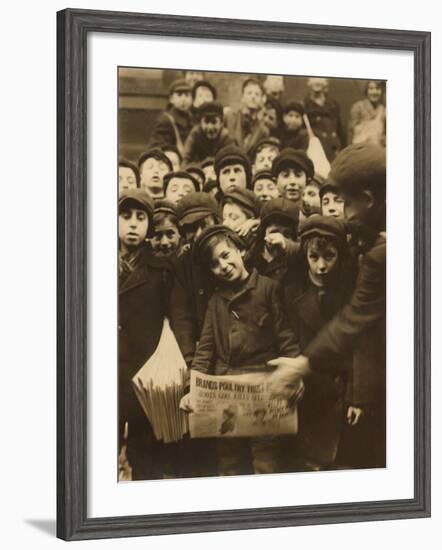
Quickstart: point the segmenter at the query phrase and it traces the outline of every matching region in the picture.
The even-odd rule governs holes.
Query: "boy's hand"
[[[251,219],[247,220],[243,223],[236,229],[236,233],[241,237],[245,237],[251,232],[255,232],[258,228],[260,223],[260,219]]]
[[[269,235],[264,239],[267,245],[270,249],[276,249],[280,251],[285,251],[287,247],[286,238],[280,233],[274,233]]]
[[[311,372],[308,359],[304,356],[300,355],[295,358],[280,357],[276,359],[272,360],[267,363],[269,366],[276,367],[275,371],[270,375],[268,381],[270,393],[272,398],[287,399],[291,398],[298,388],[301,380],[304,376],[308,376]]]
[[[180,409],[187,413],[189,413],[193,412],[193,407],[192,409],[191,404],[190,393],[186,393],[182,398],[179,405]]]
[[[349,425],[354,426],[358,423],[360,419],[364,412],[363,409],[359,408],[360,407],[349,406],[347,412],[347,421]]]

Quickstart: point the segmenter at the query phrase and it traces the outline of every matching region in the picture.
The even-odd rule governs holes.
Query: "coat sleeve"
[[[277,343],[279,356],[295,357],[300,354],[300,348],[298,338],[293,331],[289,323],[284,306],[282,285],[275,281],[271,281],[274,283],[271,288],[270,297],[270,304],[272,316],[272,320],[274,333]]]
[[[183,162],[184,167],[185,166],[193,161],[193,157],[195,144],[198,131],[198,127],[192,129],[187,138],[184,145]]]
[[[151,135],[148,144],[148,148],[169,146],[170,145],[176,145],[176,139],[175,132],[171,123],[169,119],[165,113],[162,113],[158,118]]]
[[[215,362],[215,344],[213,323],[214,309],[214,297],[212,297],[209,302],[200,339],[198,344],[192,364],[192,369],[206,374],[210,374]]]
[[[312,367],[319,366],[320,361],[331,360],[334,355],[341,356],[352,349],[360,335],[369,330],[385,318],[386,310],[386,249],[384,244],[366,254],[361,265],[355,288],[350,300],[308,345],[304,353],[310,360]]]
[[[194,355],[197,336],[197,324],[194,313],[194,309],[192,306],[192,297],[190,292],[185,283],[185,267],[183,262],[178,261],[175,272],[169,305],[169,318],[171,323],[171,327],[174,333],[183,356],[187,364],[190,364]]]

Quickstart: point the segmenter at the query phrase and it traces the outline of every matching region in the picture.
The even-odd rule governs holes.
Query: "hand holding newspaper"
[[[203,374],[196,371],[191,371],[190,400],[190,406],[193,411],[189,416],[190,437],[194,438],[215,437],[247,437],[268,435],[297,434],[298,423],[297,406],[290,407],[287,400],[271,399],[268,384],[269,373],[258,373],[216,376]]]

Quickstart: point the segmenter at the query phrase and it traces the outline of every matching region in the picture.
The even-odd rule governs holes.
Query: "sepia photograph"
[[[386,81],[329,77],[324,75],[251,74],[192,70],[191,62],[182,70],[118,66],[118,384],[118,445],[115,474],[120,482],[152,480],[386,468],[386,193]]]

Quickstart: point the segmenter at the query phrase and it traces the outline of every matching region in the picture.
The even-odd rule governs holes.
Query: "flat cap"
[[[154,204],[152,198],[142,189],[136,188],[134,189],[130,189],[124,190],[119,193],[118,206],[119,213],[123,210],[124,207],[132,208],[136,207],[147,212],[149,223],[147,236],[150,237],[153,233],[154,228],[153,226]]]
[[[252,191],[248,189],[235,188],[223,195],[222,202],[223,207],[227,199],[229,199],[250,211],[254,218],[258,218],[260,214],[262,203]]]
[[[174,81],[170,84],[169,91],[169,96],[176,92],[182,91],[191,93],[192,92],[192,88],[189,84],[185,79],[178,79]]]
[[[164,193],[166,192],[169,182],[174,178],[186,179],[192,182],[195,191],[199,191],[199,183],[195,177],[189,172],[185,171],[173,171],[166,174],[163,179]]]
[[[281,151],[280,155],[274,159],[272,166],[272,171],[275,177],[285,168],[288,166],[295,166],[301,168],[306,173],[307,179],[311,179],[314,174],[314,164],[304,151],[287,147]]]
[[[262,206],[261,213],[261,219],[260,230],[265,228],[272,223],[277,223],[281,221],[287,223],[293,227],[296,233],[298,228],[299,220],[299,209],[294,202],[284,198],[278,197],[268,201]]]
[[[305,221],[300,230],[299,234],[301,241],[305,241],[308,238],[315,236],[332,237],[342,246],[346,241],[346,230],[345,225],[342,221],[331,216],[312,215]]]
[[[217,151],[214,161],[214,168],[218,179],[219,179],[219,175],[222,168],[227,165],[239,164],[243,166],[246,174],[247,185],[249,186],[251,181],[251,166],[247,155],[244,150],[235,144],[232,143],[223,147]]]
[[[213,237],[219,235],[219,236],[223,235],[227,237],[233,241],[237,247],[241,250],[245,248],[245,242],[235,232],[223,225],[219,224],[205,228],[201,233],[196,239],[193,246],[193,252],[194,258],[197,263],[201,263],[202,258],[204,249],[207,242]]]
[[[199,192],[193,192],[183,197],[180,201],[177,208],[178,210],[178,217],[180,226],[196,223],[209,215],[213,215],[218,220],[220,219],[219,206],[215,199],[207,193]]]

